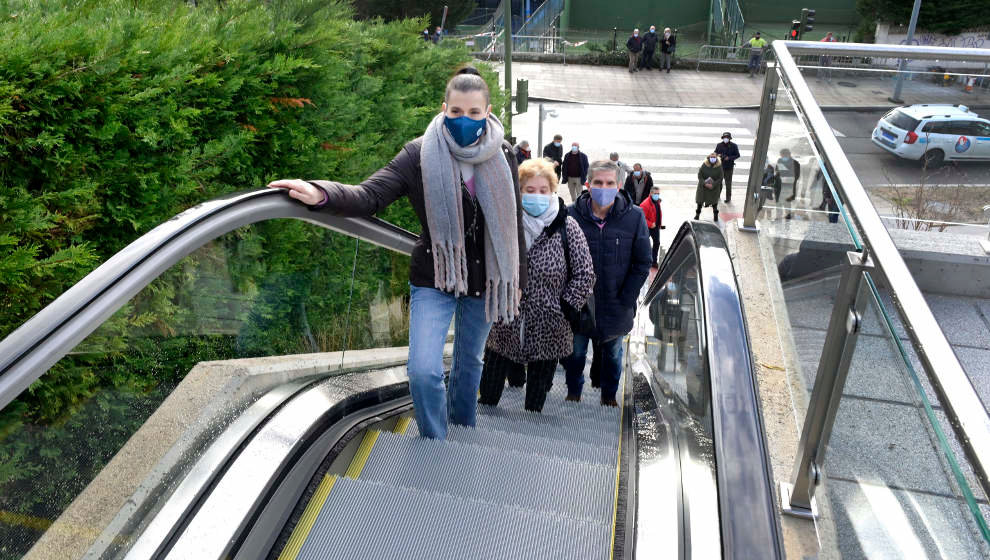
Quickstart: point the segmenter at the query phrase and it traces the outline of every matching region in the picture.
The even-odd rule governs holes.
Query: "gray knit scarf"
[[[421,163],[426,215],[433,249],[435,288],[458,295],[467,294],[467,264],[459,162],[473,164],[475,192],[485,221],[484,244],[487,276],[486,280],[485,307],[487,320],[510,322],[519,312],[519,266],[518,229],[515,186],[509,165],[501,150],[504,128],[494,115],[489,115],[485,133],[476,144],[463,148],[455,142],[444,124],[444,114],[440,113],[430,123],[422,139]]]

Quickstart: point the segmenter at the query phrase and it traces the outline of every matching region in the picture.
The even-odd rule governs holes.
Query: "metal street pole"
[[[904,101],[900,98],[903,84],[903,78],[907,63],[907,59],[901,59],[898,68],[894,91],[892,96],[887,99],[892,102],[900,104]],[[906,44],[910,46],[912,43],[921,5],[921,0],[914,0],[912,13],[907,32]]]
[[[505,88],[507,95],[505,111],[505,133],[507,138],[510,137],[510,133],[512,122],[512,76],[511,71],[512,37],[511,0],[502,0],[503,10],[505,47],[504,48],[504,60]]]
[[[543,134],[544,106],[545,104],[541,103],[539,104],[538,121],[538,136],[537,149],[541,150],[542,155],[543,144],[542,142]]]

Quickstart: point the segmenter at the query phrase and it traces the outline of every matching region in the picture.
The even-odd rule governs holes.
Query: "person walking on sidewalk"
[[[650,195],[647,199],[643,200],[639,206],[643,210],[652,244],[652,267],[658,267],[658,258],[660,246],[660,235],[659,231],[666,228],[662,223],[662,212],[660,206],[661,200],[659,187],[655,186],[651,188]]]
[[[715,146],[715,151],[719,156],[722,164],[725,189],[725,195],[724,199],[725,203],[731,203],[731,197],[732,179],[735,160],[741,156],[737,145],[731,141],[732,137],[729,131],[722,133],[721,142]]]
[[[616,152],[610,152],[610,160],[618,166],[618,184],[624,185],[628,173],[632,173],[633,168],[619,159],[619,154]]]
[[[776,170],[781,183],[781,191],[789,184],[791,187],[791,195],[785,199],[783,205],[786,210],[785,219],[792,219],[792,208],[797,194],[797,190],[801,172],[801,165],[797,160],[791,157],[791,153],[789,149],[784,148],[779,151],[780,156],[777,161],[776,166]]]
[[[763,54],[767,46],[767,41],[761,38],[760,32],[758,30],[748,42],[750,49],[750,56],[748,65],[748,69],[751,78],[760,71]]]
[[[648,33],[643,37],[642,46],[642,53],[639,64],[640,69],[652,70],[653,64],[653,59],[659,39],[655,26],[651,26]]]
[[[562,172],[563,182],[567,183],[570,196],[572,202],[576,200],[581,193],[584,185],[587,179],[587,175],[589,164],[587,156],[582,152],[580,152],[580,147],[578,142],[573,142],[570,151],[563,157]]]
[[[672,59],[676,49],[676,36],[673,35],[670,28],[665,28],[664,30],[663,37],[660,44],[661,48],[661,55],[660,68],[661,72],[665,67],[668,74],[671,71]]]
[[[653,187],[653,182],[651,174],[647,171],[644,171],[641,164],[637,163],[633,165],[633,172],[628,175],[624,184],[623,188],[629,195],[634,204],[638,205],[644,201],[649,195]]]
[[[591,295],[594,283],[594,270],[586,239],[574,218],[569,216],[564,201],[555,194],[558,185],[552,165],[544,160],[532,160],[522,164],[519,168],[527,258],[528,283],[521,299],[519,316],[514,321],[495,323],[487,340],[479,403],[494,406],[499,403],[507,377],[511,386],[526,385],[525,410],[541,412],[559,360],[571,354],[573,347],[573,335],[563,307],[580,310]]]
[[[525,232],[522,221],[516,161],[498,118],[492,114],[488,86],[474,68],[464,68],[448,82],[440,112],[432,119],[423,136],[408,142],[390,163],[360,184],[352,186],[331,181],[275,180],[268,187],[286,189],[289,196],[317,210],[343,216],[373,216],[401,197],[407,196],[422,226],[422,233],[413,250],[410,265],[409,355],[407,365],[409,387],[421,436],[444,440],[449,423],[475,426],[483,353],[492,321],[513,321],[519,313],[519,298],[526,288]],[[444,348],[452,318],[454,322],[453,361],[449,376],[449,387],[445,386]]]
[[[642,40],[639,35],[639,29],[634,29],[633,34],[628,39],[626,44],[629,56],[629,72],[632,73],[638,71],[638,63],[642,48]]]
[[[694,219],[699,219],[702,206],[713,208],[713,221],[718,222],[718,206],[719,198],[723,185],[723,171],[721,161],[717,154],[713,152],[705,159],[698,172],[698,184],[696,190],[696,211]]]
[[[545,146],[542,153],[543,157],[552,163],[553,163],[558,180],[561,178],[561,167],[563,154],[562,141],[562,136],[558,134],[553,137],[553,141]]]
[[[605,406],[617,406],[616,396],[622,369],[622,338],[632,329],[638,295],[649,274],[650,266],[650,241],[643,212],[617,184],[617,167],[611,161],[596,161],[590,167],[590,190],[579,197],[567,210],[574,217],[587,239],[594,267],[596,281],[594,288],[595,330],[594,335],[574,334],[574,353],[561,361],[565,370],[569,401],[580,401],[582,391],[589,341],[596,340],[602,357],[600,375],[601,393],[601,404]]]

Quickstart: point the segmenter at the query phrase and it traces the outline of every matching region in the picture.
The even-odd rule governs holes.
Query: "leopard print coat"
[[[487,348],[517,363],[545,360],[554,360],[570,355],[573,348],[573,333],[560,308],[561,297],[576,309],[581,308],[592,293],[595,279],[593,264],[585,235],[575,220],[569,216],[561,199],[557,218],[534,241],[528,253],[528,284],[523,293],[519,316],[511,322],[494,324],[487,340]],[[567,229],[571,266],[571,276],[568,282],[560,231],[565,225]]]

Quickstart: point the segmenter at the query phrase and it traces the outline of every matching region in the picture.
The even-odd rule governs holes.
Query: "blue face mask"
[[[553,142],[553,145],[558,148],[561,147],[561,143],[559,142]]]
[[[634,171],[633,173],[635,177],[639,178],[642,174],[642,172],[640,171]]]
[[[659,201],[660,199],[660,195],[658,194],[651,194],[651,199],[655,201]]]
[[[523,193],[521,199],[521,203],[524,211],[525,211],[530,215],[536,217],[545,213],[549,208],[551,201],[551,196],[534,193]]]
[[[618,193],[618,189],[614,188],[607,188],[593,187],[590,189],[592,200],[600,206],[605,207],[610,206],[614,201]]]
[[[462,147],[468,146],[475,142],[479,139],[486,129],[487,119],[475,120],[465,116],[454,118],[444,116],[445,125],[452,136],[456,143]]]

